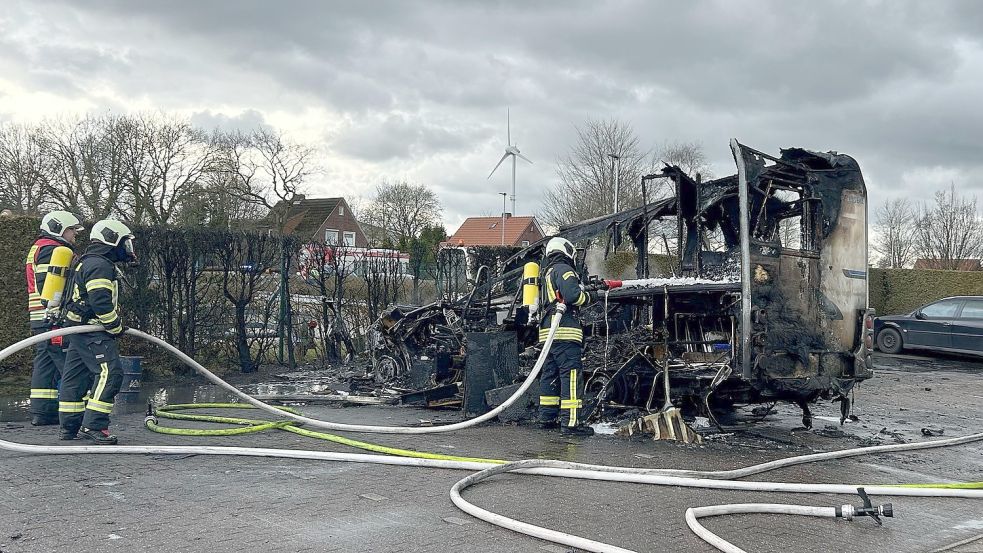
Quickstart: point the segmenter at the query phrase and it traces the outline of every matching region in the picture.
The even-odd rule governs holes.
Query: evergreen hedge
[[[967,295],[983,295],[983,271],[955,271],[900,269],[871,269],[869,286],[870,304],[878,315],[891,315],[907,313],[925,304],[948,296]]]

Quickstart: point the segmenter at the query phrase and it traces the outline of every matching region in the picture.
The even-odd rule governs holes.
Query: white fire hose
[[[749,482],[723,478],[737,478],[798,464],[878,453],[905,451],[954,446],[983,440],[983,433],[961,437],[918,443],[861,448],[789,458],[730,471],[694,471],[674,469],[644,469],[575,463],[553,460],[527,460],[489,467],[486,463],[426,459],[377,455],[282,449],[216,446],[55,446],[33,445],[0,440],[0,449],[29,454],[183,454],[268,457],[350,462],[477,471],[455,484],[450,493],[452,501],[461,509],[478,518],[510,530],[584,550],[605,553],[626,553],[627,549],[526,523],[496,514],[469,503],[460,494],[465,488],[500,473],[509,472],[546,476],[693,488],[793,493],[854,494],[857,487],[849,485]],[[359,432],[418,434],[453,431],[475,425],[494,417],[524,393],[538,374],[550,348],[560,317],[558,312],[554,317],[543,351],[529,376],[517,392],[498,408],[482,416],[455,424],[433,427],[395,427],[341,424],[291,414],[252,398],[221,379],[175,347],[157,338],[133,329],[126,330],[128,334],[150,341],[168,350],[214,383],[250,404],[270,412],[314,427]],[[696,534],[722,551],[742,551],[703,528],[696,520],[702,516],[747,512],[754,508],[767,509],[759,512],[778,512],[779,506],[754,506],[739,505],[694,508],[687,512],[687,521]],[[889,496],[983,499],[983,489],[955,489],[871,486],[865,488],[870,495]],[[78,326],[39,334],[21,341],[0,351],[0,361],[21,349],[56,336],[103,330],[97,326]],[[825,516],[834,508],[782,506],[789,513]]]
[[[428,427],[402,427],[363,425],[339,423],[310,418],[287,412],[252,397],[236,388],[216,375],[192,358],[174,346],[161,339],[130,327],[124,333],[146,340],[163,348],[194,369],[214,384],[234,395],[243,401],[268,412],[313,427],[338,431],[395,434],[427,434],[449,432],[471,427],[495,418],[523,395],[537,379],[551,347],[562,315],[567,308],[563,303],[557,303],[555,313],[545,342],[535,365],[521,386],[502,404],[488,412],[474,418],[452,424]],[[103,332],[104,328],[98,325],[83,325],[44,332],[23,340],[0,351],[0,361],[17,351],[55,337],[88,332]]]

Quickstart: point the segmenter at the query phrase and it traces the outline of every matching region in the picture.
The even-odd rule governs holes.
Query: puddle
[[[29,400],[25,393],[25,397],[0,396],[0,422],[15,422],[30,420],[29,409]]]
[[[179,383],[160,385],[144,382],[139,394],[120,394],[115,403],[114,412],[122,414],[145,412],[148,401],[156,405],[192,403],[234,402],[234,395],[212,384],[191,384]],[[333,392],[344,387],[335,382],[330,382],[326,379],[312,379],[307,380],[286,382],[266,382],[240,385],[239,388],[248,394],[267,396],[271,395],[284,396],[313,394]],[[30,420],[29,405],[29,389],[25,385],[22,395],[16,393],[16,389],[5,388],[0,396],[0,422],[21,422]]]
[[[615,435],[615,434],[619,427],[619,425],[615,423],[609,422],[600,422],[589,426],[595,430],[595,434],[600,435]]]

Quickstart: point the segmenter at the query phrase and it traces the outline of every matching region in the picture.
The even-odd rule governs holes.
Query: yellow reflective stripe
[[[36,264],[34,265],[36,273],[46,272],[48,271],[49,265],[50,264]]]
[[[31,389],[30,394],[30,399],[57,399],[58,395],[58,389]]]
[[[547,289],[547,298],[544,299],[547,304],[556,300],[556,294],[553,286],[551,277],[553,270],[551,267],[547,272],[545,277]]]
[[[35,257],[36,251],[40,247],[36,245],[32,245],[25,259],[25,264],[32,264]]]
[[[114,322],[119,318],[117,313],[115,310],[107,314],[102,314],[96,315],[101,323],[108,324]]]
[[[570,408],[569,406],[570,413],[568,426],[577,426],[577,413],[579,400],[577,396],[577,370],[573,368],[570,372]]]
[[[86,405],[86,409],[107,414],[110,414],[113,408],[113,403],[104,402],[94,399],[90,399]]]
[[[571,328],[559,327],[554,337],[554,340],[565,341],[571,341],[582,342],[583,338],[583,330],[578,328]],[[549,332],[549,328],[539,328],[539,342],[543,342],[547,339]]]
[[[100,365],[101,369],[99,379],[97,384],[93,392],[92,397],[89,401],[91,402],[102,396],[104,390],[108,380],[108,375],[109,369],[107,363],[103,363]]]
[[[579,408],[583,406],[583,400],[577,399],[579,400],[564,400],[560,402],[561,409]]]
[[[581,306],[588,302],[589,297],[584,291],[581,291],[577,299],[574,303],[575,306]]]
[[[44,311],[34,311],[30,313],[30,317],[29,320],[32,321],[42,321],[46,318],[45,317]]]
[[[60,401],[58,411],[66,413],[80,413],[84,412],[85,408],[85,402],[68,402]]]
[[[93,279],[86,282],[85,284],[87,291],[92,291],[96,289],[106,289],[114,292],[114,285],[112,281],[108,279]]]
[[[72,312],[68,312],[67,314],[66,312],[66,318],[74,322],[81,322],[81,317],[78,315]]]
[[[565,280],[571,277],[577,278],[575,277],[577,276],[575,272],[571,270],[572,271],[568,271],[562,275],[561,280]]]
[[[542,406],[556,406],[560,405],[560,396],[539,396],[539,404]]]

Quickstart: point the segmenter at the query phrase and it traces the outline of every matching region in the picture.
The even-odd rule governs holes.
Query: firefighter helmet
[[[71,212],[60,210],[50,212],[43,217],[40,226],[40,231],[54,236],[63,237],[65,231],[73,228],[78,230],[83,228],[80,219]]]
[[[547,243],[545,249],[545,257],[549,257],[555,254],[561,254],[573,260],[576,252],[575,248],[569,240],[561,237],[552,237]]]
[[[114,247],[119,245],[126,238],[134,238],[132,231],[123,223],[119,221],[111,219],[105,219],[99,221],[94,225],[90,234],[91,239]]]

